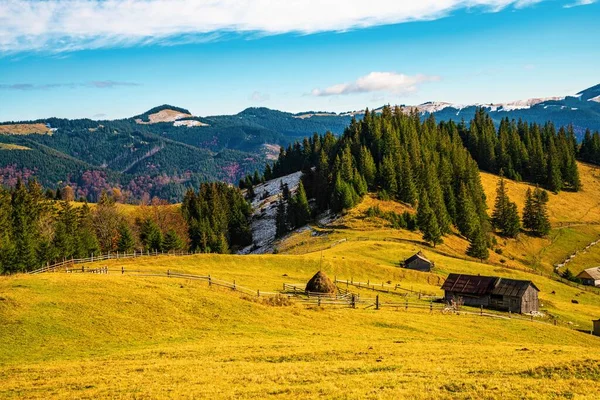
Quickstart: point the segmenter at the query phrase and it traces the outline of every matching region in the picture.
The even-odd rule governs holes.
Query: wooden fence
[[[439,297],[432,294],[405,288],[398,284],[393,285],[382,282],[381,284],[368,281],[366,282],[361,282],[350,280],[342,280],[335,278],[334,283],[339,284],[346,285],[346,287],[351,286],[370,290],[383,293],[394,294],[403,296],[407,296],[409,294],[416,295],[420,299],[428,299],[435,300],[439,298]]]
[[[215,278],[210,275],[203,275],[189,274],[168,270],[164,272],[149,271],[121,268],[111,269],[107,266],[97,268],[65,268],[56,271],[69,273],[116,274],[143,277],[151,277],[174,278],[205,281],[210,286],[221,287],[250,296],[259,298],[264,297],[285,296],[301,304],[308,306],[332,307],[373,309],[378,310],[385,308],[394,309],[398,311],[404,311],[415,310],[431,314],[438,312],[445,314],[472,315],[509,320],[531,321],[548,324],[558,325],[557,320],[545,321],[538,320],[531,316],[527,317],[513,314],[485,312],[482,307],[479,312],[452,308],[443,303],[425,302],[408,301],[408,296],[404,301],[392,302],[381,302],[378,294],[374,298],[361,296],[347,291],[328,296],[321,293],[308,293],[304,291],[298,292],[299,284],[284,284],[284,292],[264,291],[250,288],[237,284],[235,280],[231,282]],[[289,288],[296,288],[296,293],[289,292]],[[358,281],[351,283],[358,285]]]
[[[82,264],[113,259],[123,259],[156,256],[164,255],[177,256],[187,256],[197,254],[197,252],[191,252],[181,250],[183,251],[160,252],[156,251],[152,252],[148,251],[143,253],[143,251],[130,253],[110,252],[103,254],[96,255],[92,254],[90,257],[78,259],[70,258],[72,259],[65,259],[62,261],[54,264],[50,264],[27,273],[32,274],[37,274],[47,272],[57,272],[71,268],[72,270],[75,264]]]

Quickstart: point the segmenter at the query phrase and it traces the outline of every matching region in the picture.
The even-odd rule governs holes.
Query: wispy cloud
[[[262,102],[266,101],[270,99],[270,95],[267,93],[263,93],[258,91],[254,91],[249,97],[249,101],[250,100],[254,102]]]
[[[0,84],[0,90],[19,90],[23,91],[38,90],[46,90],[60,88],[69,88],[73,89],[83,87],[103,89],[121,86],[142,86],[138,83],[130,82],[123,82],[107,80],[108,81],[94,81],[79,83],[50,83],[38,84],[24,83],[4,84]]]
[[[562,7],[567,8],[571,8],[581,6],[590,5],[596,3],[597,0],[577,0],[577,1],[567,4]]]
[[[391,72],[372,72],[364,76],[360,77],[354,82],[336,84],[324,89],[313,89],[311,94],[315,96],[325,96],[344,95],[357,93],[380,92],[385,92],[397,95],[404,95],[416,92],[421,84],[428,82],[437,81],[441,78],[437,76],[431,76],[419,74],[413,76]]]
[[[294,32],[305,34],[328,31],[342,31],[351,29],[422,20],[432,20],[446,16],[458,9],[479,9],[484,11],[495,12],[509,7],[522,8],[543,0],[372,0],[367,4],[360,0],[295,0],[291,1],[247,0],[214,0],[208,1],[180,0],[1,0],[0,5],[0,52],[11,53],[30,51],[43,51],[54,53],[76,50],[154,44],[166,45],[215,40],[229,32],[264,35]]]

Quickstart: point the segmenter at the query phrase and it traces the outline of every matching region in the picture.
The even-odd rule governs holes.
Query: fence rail
[[[47,272],[56,272],[57,270],[66,269],[69,267],[73,267],[77,264],[82,264],[114,259],[124,259],[155,256],[165,255],[176,256],[187,256],[197,254],[197,252],[182,251],[160,252],[156,251],[152,252],[149,251],[145,252],[140,251],[131,253],[109,252],[105,254],[93,255],[93,253],[90,257],[77,259],[73,258],[64,260],[60,262],[42,267],[27,273],[32,274],[37,274]]]
[[[334,283],[349,286],[353,286],[359,288],[368,289],[373,291],[385,293],[394,294],[405,296],[408,294],[413,294],[417,295],[421,299],[438,299],[439,297],[432,294],[405,288],[400,286],[400,284],[393,285],[382,282],[381,284],[377,283],[372,283],[369,281],[365,282],[361,282],[350,280],[343,280],[335,278]]]

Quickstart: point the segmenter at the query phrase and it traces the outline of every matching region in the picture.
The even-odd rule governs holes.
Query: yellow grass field
[[[27,124],[8,124],[0,125],[0,134],[20,135],[37,134],[44,134],[51,135],[52,131],[43,123],[31,123]]]
[[[109,274],[53,273],[0,277],[0,398],[136,398],[217,398],[262,399],[267,398],[414,399],[493,399],[600,398],[600,337],[591,336],[592,320],[600,317],[600,291],[568,285],[551,276],[551,265],[599,233],[594,188],[600,188],[594,168],[581,165],[584,192],[552,195],[549,206],[554,230],[548,239],[536,239],[524,235],[508,242],[498,237],[501,254],[491,252],[489,262],[482,263],[464,256],[467,242],[457,235],[448,235],[436,249],[424,244],[419,233],[391,228],[380,218],[365,218],[365,211],[372,205],[402,213],[405,206],[368,197],[357,207],[328,226],[315,226],[289,236],[277,244],[278,254],[241,256],[231,255],[159,256],[104,261],[84,265],[88,268],[108,267]],[[476,310],[465,307],[459,315],[413,308],[385,307],[390,303],[429,304],[416,293],[441,296],[440,286],[448,273],[482,274],[532,280],[538,286],[542,316],[533,319],[479,316]],[[323,270],[330,278],[399,286],[387,293],[347,286],[366,301],[355,308],[309,306],[296,301],[279,307],[264,299],[190,279],[166,276],[168,271],[219,278],[256,291],[279,291],[285,283],[305,283],[317,270]],[[431,274],[400,269],[399,262],[420,250],[437,265]],[[509,182],[509,196],[521,205],[526,184]],[[579,268],[595,259],[597,252],[581,253],[572,266]],[[490,201],[494,198],[495,177],[484,174],[482,178]],[[566,195],[590,207],[584,213],[578,208],[570,215]],[[380,311],[369,304],[378,293],[382,304]],[[137,213],[136,207],[124,208],[130,217]]]
[[[10,151],[19,150],[31,150],[30,148],[23,146],[14,144],[0,143],[0,150],[6,150]]]

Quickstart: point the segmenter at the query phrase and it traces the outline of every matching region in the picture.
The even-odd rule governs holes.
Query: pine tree
[[[163,236],[158,226],[154,220],[150,218],[147,218],[140,223],[140,240],[144,248],[144,251],[162,251],[163,240]]]
[[[131,231],[128,224],[124,221],[119,225],[119,229],[118,231],[119,235],[119,239],[117,245],[117,251],[124,253],[129,253],[134,251],[135,247],[135,240]]]
[[[417,202],[418,196],[417,187],[416,187],[411,164],[410,159],[405,149],[404,151],[401,164],[401,179],[402,185],[400,189],[400,199],[406,203],[410,204],[414,206]]]
[[[284,201],[282,197],[280,196],[277,207],[276,218],[275,222],[276,226],[276,237],[281,237],[285,235],[288,231],[286,210],[286,206]]]
[[[501,177],[497,189],[497,194],[495,202],[495,205],[492,217],[492,226],[499,231],[504,236],[513,238],[517,236],[520,231],[520,220],[517,207],[515,203],[511,202],[508,196],[504,178],[503,178],[501,170]]]
[[[480,221],[478,217],[473,203],[471,197],[468,193],[465,184],[461,182],[458,198],[457,211],[457,227],[462,235],[469,239],[474,239],[474,233],[479,229]]]
[[[469,246],[467,250],[467,254],[472,257],[479,259],[482,261],[489,257],[489,252],[485,235],[480,228],[476,228],[471,237]]]
[[[17,272],[23,272],[34,268],[38,266],[35,242],[36,233],[35,224],[35,210],[37,207],[23,183],[19,179],[12,195],[11,205],[12,207],[12,221],[14,246],[13,257],[9,271],[10,273]]]
[[[63,258],[69,259],[78,255],[78,217],[76,212],[70,204],[69,202],[63,201],[61,204],[61,209],[58,214],[58,218],[56,226],[53,244],[56,251],[56,256],[62,259]]]
[[[174,229],[170,229],[167,233],[164,238],[163,245],[163,249],[168,252],[173,251],[179,250],[183,248],[183,242]]]
[[[374,187],[377,170],[376,166],[370,151],[364,146],[361,145],[360,154],[359,172],[364,178],[369,189]]]
[[[295,227],[300,227],[306,225],[310,218],[310,207],[307,198],[303,183],[300,180],[294,199],[293,213],[295,214]]]
[[[442,232],[438,224],[436,216],[430,206],[427,193],[423,190],[421,194],[421,200],[420,200],[417,212],[417,223],[423,235],[423,239],[433,245],[434,247],[438,244],[443,243],[442,236]]]
[[[392,196],[396,196],[398,190],[396,174],[396,169],[392,157],[388,155],[383,157],[381,167],[380,165],[379,179],[381,183],[382,189],[386,191],[388,195]]]
[[[100,247],[94,229],[93,218],[92,213],[87,203],[85,203],[79,210],[78,235],[78,258],[84,258],[89,256],[93,253],[97,255],[100,251]]]
[[[535,208],[534,203],[533,195],[531,189],[528,188],[526,192],[525,202],[523,212],[523,227],[528,230],[534,230],[536,226],[536,217],[537,217]]]
[[[507,237],[513,238],[517,236],[520,232],[521,226],[518,211],[517,205],[513,202],[509,202],[506,212],[506,219],[503,225],[503,235]]]
[[[563,181],[561,172],[560,167],[560,161],[553,140],[550,140],[548,151],[547,176],[548,180],[547,184],[549,189],[557,194],[562,189],[563,185]]]

